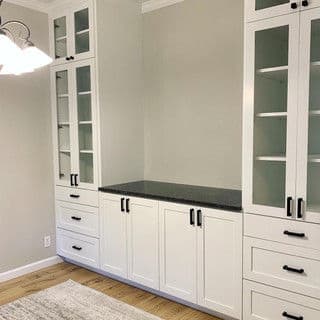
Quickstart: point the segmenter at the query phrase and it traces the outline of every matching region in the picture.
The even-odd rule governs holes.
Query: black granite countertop
[[[128,183],[103,187],[99,188],[99,191],[109,193],[120,194],[130,196],[140,197],[165,201],[204,207],[221,209],[230,211],[241,212],[242,210],[242,192],[238,190],[234,190],[215,188],[197,186],[178,184],[150,181],[137,181]]]

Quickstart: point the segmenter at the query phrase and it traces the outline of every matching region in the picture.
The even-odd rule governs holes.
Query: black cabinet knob
[[[298,4],[296,2],[292,2],[294,3],[291,3],[291,8],[293,9],[297,9],[298,8]]]
[[[305,7],[307,7],[309,5],[309,1],[307,0],[303,0],[302,2],[302,6]]]
[[[70,60],[70,57],[68,57],[64,58],[68,61]]]
[[[74,56],[70,56],[70,60],[74,60],[75,59]]]

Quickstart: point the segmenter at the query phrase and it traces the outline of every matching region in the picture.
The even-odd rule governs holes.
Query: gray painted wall
[[[0,76],[0,146],[1,150],[0,165],[0,175],[1,179],[0,192],[0,272],[2,272],[55,255],[55,241],[52,237],[52,247],[48,249],[43,248],[43,235],[50,235],[54,237],[55,233],[54,224],[54,201],[51,130],[51,117],[49,93],[50,88],[49,81],[49,68],[30,74],[18,77],[10,76]],[[12,18],[22,20],[30,26],[34,43],[42,49],[48,52],[48,28],[47,15],[18,6],[4,3],[0,13],[5,20]]]
[[[145,113],[145,178],[148,179],[190,184],[241,189],[241,118],[243,63],[243,1],[226,0],[222,1],[204,0],[185,0],[184,2],[145,14],[143,18],[144,87],[145,93],[144,105]]]

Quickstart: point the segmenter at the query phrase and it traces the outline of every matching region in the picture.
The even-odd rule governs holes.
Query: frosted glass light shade
[[[52,58],[36,47],[34,46],[28,46],[22,50],[23,55],[23,59],[25,62],[25,64],[34,69],[40,68],[50,64],[53,61]]]
[[[3,33],[0,32],[0,65],[4,65],[10,63],[12,63],[18,59],[21,58],[21,49],[8,37]]]

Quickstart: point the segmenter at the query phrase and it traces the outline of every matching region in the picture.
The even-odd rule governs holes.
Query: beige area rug
[[[159,320],[161,319],[126,304],[85,286],[70,280],[59,285],[15,301],[11,303],[0,307],[0,320],[59,320],[63,319],[72,320]]]

